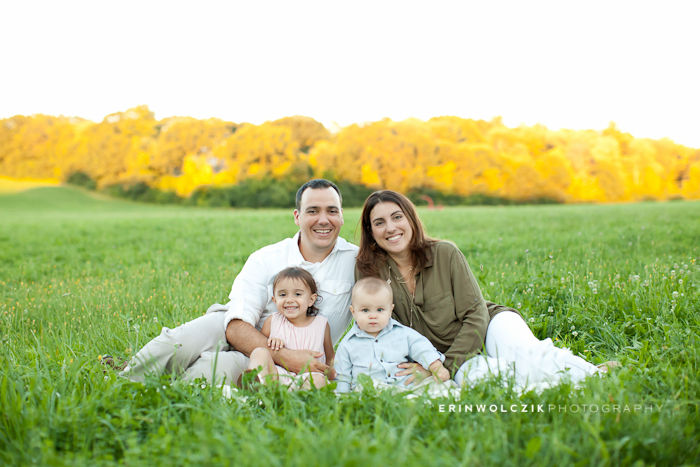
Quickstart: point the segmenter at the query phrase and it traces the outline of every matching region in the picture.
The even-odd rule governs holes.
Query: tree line
[[[11,117],[0,121],[0,174],[17,179],[55,179],[125,197],[155,202],[176,202],[205,205],[251,207],[289,205],[289,192],[310,177],[326,177],[344,185],[350,205],[361,204],[368,192],[385,187],[406,193],[421,203],[425,194],[444,204],[547,202],[611,202],[700,198],[700,150],[679,145],[666,138],[658,140],[636,138],[619,130],[612,122],[605,130],[550,130],[541,125],[507,128],[499,118],[488,121],[439,116],[426,121],[411,119],[395,122],[388,119],[345,127],[333,135],[322,124],[308,117],[289,117],[259,125],[229,122],[214,118],[203,120],[186,117],[170,117],[158,121],[146,105],[108,115],[100,123],[73,117],[39,115]]]

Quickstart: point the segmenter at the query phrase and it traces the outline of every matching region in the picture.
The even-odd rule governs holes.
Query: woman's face
[[[376,205],[370,213],[370,223],[372,236],[380,247],[392,256],[404,254],[409,251],[409,246],[411,242],[413,234],[413,230],[406,216],[400,207],[396,203],[390,202],[383,202]]]

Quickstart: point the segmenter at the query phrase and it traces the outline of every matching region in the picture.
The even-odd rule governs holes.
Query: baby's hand
[[[440,380],[444,382],[450,379],[450,375],[449,371],[443,366],[441,360],[437,360],[429,366],[429,369],[433,374],[436,381]]]
[[[269,339],[268,337],[268,345],[271,349],[272,350],[279,350],[283,348],[284,348],[284,342],[282,339],[270,337]]]
[[[445,367],[441,365],[439,369],[437,371],[437,376],[442,382],[446,381],[450,379],[450,372]]]

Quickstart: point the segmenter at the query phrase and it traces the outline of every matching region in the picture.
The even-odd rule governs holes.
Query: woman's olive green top
[[[388,282],[392,289],[394,298],[393,318],[401,323],[414,329],[429,339],[432,344],[446,356],[445,367],[454,372],[469,358],[483,349],[488,322],[500,311],[517,311],[511,308],[485,301],[477,282],[462,252],[452,242],[440,241],[431,245],[427,255],[428,259],[425,269],[416,275],[415,297],[412,297],[395,262],[388,255],[386,262],[380,266],[380,277]],[[357,268],[354,273],[357,281],[360,277]]]

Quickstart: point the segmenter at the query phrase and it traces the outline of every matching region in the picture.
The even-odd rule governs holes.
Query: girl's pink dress
[[[291,350],[309,350],[319,352],[324,352],[324,340],[327,323],[327,319],[320,315],[315,316],[311,324],[305,327],[296,327],[282,314],[278,312],[271,315],[268,319],[271,319],[270,337],[282,339],[285,347]],[[289,371],[277,364],[277,369],[280,383],[289,385],[293,383],[296,374]],[[326,358],[325,354],[318,358],[322,363],[326,363]]]

